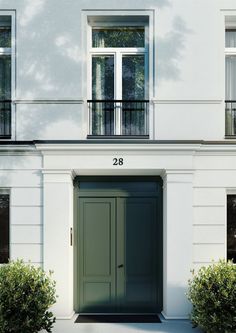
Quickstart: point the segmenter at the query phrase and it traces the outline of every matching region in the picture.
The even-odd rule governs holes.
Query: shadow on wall
[[[17,98],[26,99],[81,99],[86,82],[82,77],[82,70],[87,64],[87,54],[83,52],[81,46],[83,37],[81,33],[81,8],[87,8],[98,9],[102,8],[117,9],[117,1],[104,0],[102,4],[93,0],[70,1],[42,0],[22,0],[22,4],[17,11],[17,49],[18,54],[17,61]],[[36,106],[32,104],[28,105],[17,106],[17,124],[20,120],[20,128],[21,136],[17,139],[51,139],[68,137],[63,126],[67,126],[67,131],[70,138],[79,139],[81,135],[78,130],[86,115],[85,107],[75,104],[73,109],[64,104],[54,108],[52,114],[49,107],[41,104]],[[162,37],[156,37],[158,50],[157,59],[157,67],[158,83],[164,80],[181,80],[181,75],[177,62],[183,57],[186,35],[190,33],[181,17],[175,17],[171,30]],[[172,5],[170,0],[147,0],[144,8],[164,10]],[[136,0],[135,9],[143,8],[143,0]],[[54,135],[49,134],[51,126],[59,128]],[[130,4],[124,3],[120,9],[130,9]],[[78,123],[78,128],[73,127],[73,122]],[[0,0],[0,4],[5,2]]]
[[[184,52],[186,45],[186,36],[193,32],[187,28],[185,22],[180,16],[176,16],[173,21],[171,30],[163,37],[157,37],[157,68],[158,66],[157,72],[158,72],[157,76],[158,84],[165,80],[175,80],[173,81],[181,80],[181,75],[180,70],[178,64],[184,57]]]

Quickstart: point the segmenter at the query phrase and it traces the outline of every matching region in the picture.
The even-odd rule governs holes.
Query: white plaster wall
[[[9,189],[10,193],[10,258],[12,259],[21,258],[26,262],[30,261],[37,266],[41,266],[43,262],[43,231],[42,227],[43,223],[42,218],[42,182],[41,169],[42,165],[41,156],[38,154],[22,153],[18,154],[9,152],[4,154],[1,151],[0,156],[0,188],[4,188]]]
[[[82,16],[92,10],[96,10],[103,15],[109,10],[114,14],[119,10],[126,14],[132,15],[132,10],[149,10],[154,12],[154,54],[153,58],[154,84],[151,90],[151,98],[163,104],[158,104],[155,110],[155,139],[224,139],[224,14],[229,13],[236,16],[236,4],[234,0],[150,0],[146,1],[138,0],[131,0],[120,3],[114,0],[103,0],[99,1],[91,0],[82,1],[72,0],[33,0],[0,0],[0,9],[16,10],[16,90],[15,94],[16,104],[17,138],[22,139],[62,139],[66,137],[76,139],[86,138],[86,132],[80,128],[87,128],[87,118],[80,115],[87,112],[85,106],[67,104],[66,100],[86,101],[87,79],[86,75],[87,55],[83,42],[85,38]],[[49,106],[42,101],[49,101],[53,104],[57,100],[64,100],[66,104]],[[37,105],[24,105],[26,100],[37,101]],[[35,122],[38,126],[32,132]],[[186,105],[186,101],[190,101],[190,105]],[[174,100],[174,105],[168,102]]]
[[[164,201],[164,312],[167,317],[174,318],[181,318],[187,316],[189,305],[186,301],[185,293],[191,268],[198,268],[226,256],[226,193],[236,190],[236,146],[176,145],[101,145],[96,144],[76,145],[55,145],[37,145],[37,151],[29,151],[29,147],[17,152],[10,147],[8,152],[1,152],[0,159],[0,188],[10,188],[11,200],[11,259],[19,257],[49,269],[54,269],[58,287],[59,298],[55,311],[59,317],[69,317],[73,310],[73,303],[72,299],[73,291],[72,275],[73,271],[73,258],[69,232],[72,224],[72,199],[68,195],[72,190],[71,176],[73,171],[79,175],[165,175],[166,183]],[[60,220],[60,240],[55,239],[52,247],[52,236],[55,231],[55,222]],[[120,156],[124,158],[124,165],[120,167],[112,166],[112,160],[114,156]],[[58,209],[58,198],[55,202],[55,193],[62,202],[68,199],[66,204],[60,204]],[[43,197],[43,182],[41,173],[42,165],[44,169],[44,200]],[[47,241],[44,245],[44,260],[43,257],[43,231]],[[44,227],[42,219],[42,207],[43,203],[45,220]],[[176,266],[172,261],[172,251],[176,257]],[[64,260],[65,264],[61,265],[60,260]],[[61,254],[58,262],[57,253]],[[180,231],[176,238],[176,230]],[[182,266],[180,271],[178,261]]]
[[[226,233],[227,219],[226,215],[227,211],[226,200],[227,192],[236,190],[236,173],[235,169],[236,161],[236,154],[232,152],[227,153],[219,152],[212,152],[208,154],[200,152],[196,154],[194,164],[195,168],[194,181],[194,199],[193,212],[194,216],[193,227],[193,264],[195,268],[210,264],[214,260],[216,261],[221,258],[226,258],[227,245],[226,244]]]

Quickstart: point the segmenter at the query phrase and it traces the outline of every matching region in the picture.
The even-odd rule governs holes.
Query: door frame
[[[76,313],[79,313],[80,304],[78,295],[80,282],[79,279],[79,269],[78,265],[79,261],[78,254],[79,249],[78,238],[78,229],[79,221],[78,207],[79,197],[90,197],[95,195],[94,189],[90,190],[83,190],[79,189],[79,182],[91,182],[95,183],[108,182],[122,182],[126,183],[149,182],[154,182],[158,184],[157,191],[153,192],[136,192],[122,193],[123,197],[127,196],[128,197],[135,195],[136,197],[140,196],[140,197],[144,196],[151,197],[155,196],[158,198],[157,203],[157,221],[161,221],[161,223],[157,223],[157,234],[160,235],[159,239],[157,246],[157,250],[159,262],[160,272],[157,277],[158,280],[157,283],[160,289],[160,298],[159,305],[155,313],[160,313],[163,309],[163,179],[159,176],[77,176],[74,180],[74,260],[74,270],[73,274],[74,280],[73,292],[74,302],[74,309]],[[109,193],[109,197],[116,197],[120,195],[122,191],[112,191],[108,188],[104,190],[96,190],[96,197],[106,197]]]

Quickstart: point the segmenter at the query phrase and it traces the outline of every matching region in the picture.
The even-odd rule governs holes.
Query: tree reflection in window
[[[235,264],[236,262],[236,195],[228,195],[227,198],[227,259],[229,260],[233,260]]]
[[[106,48],[109,47],[117,47],[121,48],[126,47],[130,47],[143,48],[145,44],[145,37],[144,27],[110,27],[106,28],[93,28],[92,33],[92,47]]]
[[[7,194],[0,194],[0,263],[7,263],[9,259],[9,195]]]
[[[0,26],[0,47],[6,48],[10,48],[11,46],[11,27],[5,27]]]

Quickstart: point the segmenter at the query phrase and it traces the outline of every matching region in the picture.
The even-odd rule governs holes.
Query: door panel
[[[78,274],[79,286],[79,312],[84,313],[155,313],[161,309],[162,253],[160,219],[159,211],[160,197],[122,196],[122,191],[113,197],[79,197],[79,270]],[[110,193],[115,193],[111,186]]]
[[[120,299],[121,312],[155,312],[157,305],[157,292],[156,288],[157,280],[157,266],[156,255],[157,251],[156,246],[157,239],[156,224],[157,215],[156,212],[156,198],[120,198],[118,201],[118,207],[117,211],[119,215],[117,228],[122,230],[118,233],[120,239],[117,242],[117,249],[118,257],[120,257],[118,262],[122,262],[122,255],[124,264],[123,273],[118,272],[117,276],[118,284]]]
[[[91,312],[112,310],[115,297],[115,238],[115,203],[114,199],[108,198],[81,198],[79,207],[80,211],[80,226],[79,230],[80,252],[80,263],[79,267],[80,273],[80,312]]]

